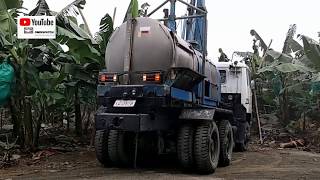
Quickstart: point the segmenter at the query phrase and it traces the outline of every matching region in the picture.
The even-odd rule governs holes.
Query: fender
[[[179,119],[188,120],[201,120],[212,121],[215,119],[232,119],[233,117],[233,112],[230,110],[223,109],[219,108],[200,108],[196,109],[184,109],[182,110],[180,116],[179,114]]]

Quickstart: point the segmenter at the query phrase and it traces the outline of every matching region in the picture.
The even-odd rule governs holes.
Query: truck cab
[[[237,132],[240,135],[235,137],[248,136],[243,139],[248,139],[249,135],[249,131],[251,122],[252,112],[252,90],[251,75],[250,68],[246,64],[242,62],[235,61],[233,62],[216,62],[215,64],[220,74],[221,92],[222,102],[224,105],[232,108],[234,112],[235,116],[235,121],[237,124],[233,124],[239,128],[239,123],[244,125],[248,132],[241,132],[241,130]],[[235,138],[236,143],[247,145],[247,142],[242,142],[239,138],[239,142],[237,142],[237,138]],[[240,147],[243,145],[240,145],[239,150],[242,151],[246,149],[246,147]],[[242,127],[237,129],[243,129]]]

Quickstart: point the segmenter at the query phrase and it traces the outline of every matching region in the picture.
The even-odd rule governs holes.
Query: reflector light
[[[155,76],[155,81],[159,82],[161,80],[160,73],[157,73]]]
[[[117,75],[115,73],[113,76],[113,81],[116,82],[117,82]]]
[[[118,78],[117,74],[100,74],[99,77],[99,81],[102,82],[117,82]]]
[[[100,75],[100,80],[101,82],[105,82],[106,80],[106,75],[102,74],[104,75]]]
[[[148,74],[143,74],[142,79],[142,80],[146,82],[146,81],[151,82],[155,81],[156,82],[160,82],[161,80],[161,74],[159,73],[150,73]]]

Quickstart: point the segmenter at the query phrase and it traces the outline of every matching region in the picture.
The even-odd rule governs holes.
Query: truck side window
[[[222,84],[226,83],[226,70],[219,70],[220,75],[221,79],[220,78],[221,83],[224,83]]]

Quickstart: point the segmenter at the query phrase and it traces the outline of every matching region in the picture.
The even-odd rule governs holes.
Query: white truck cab
[[[244,63],[236,61],[232,62],[216,62],[215,64],[220,74],[221,80],[221,88],[222,98],[226,98],[225,101],[233,101],[236,97],[240,98],[241,102],[241,103],[246,110],[247,116],[247,117],[251,117],[252,111],[252,100],[251,75],[250,68]]]
[[[250,128],[252,120],[252,90],[253,84],[251,81],[251,77],[250,68],[244,63],[237,61],[232,62],[215,62],[216,67],[220,74],[221,80],[221,96],[223,105],[233,109],[234,117],[234,121],[232,124],[233,127],[237,127],[235,134],[235,149],[239,151],[243,151],[247,150],[250,137]]]

